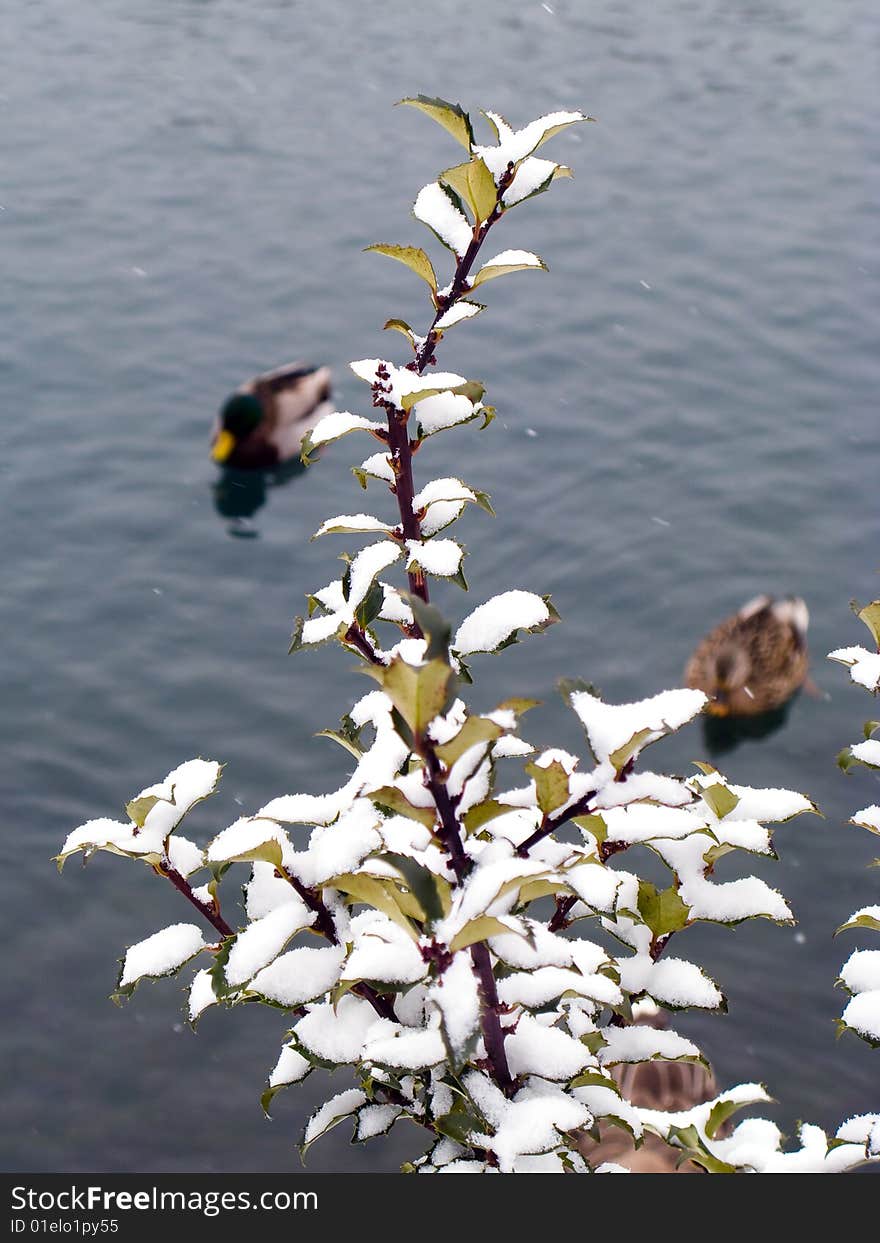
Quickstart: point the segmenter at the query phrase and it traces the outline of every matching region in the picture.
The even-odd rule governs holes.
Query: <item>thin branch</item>
[[[373,648],[365,632],[357,623],[353,622],[341,640],[356,648],[371,664],[382,665],[383,663]]]
[[[532,847],[555,831],[565,823],[579,815],[589,814],[593,809],[590,799],[596,792],[592,791],[566,808],[554,815],[545,814],[539,827],[523,842],[517,848],[516,854],[524,858]]]
[[[185,878],[166,860],[165,864],[158,868],[159,874],[166,876],[176,889],[187,898],[224,938],[234,935],[234,931],[226,922],[214,906],[204,902],[198,898]]]

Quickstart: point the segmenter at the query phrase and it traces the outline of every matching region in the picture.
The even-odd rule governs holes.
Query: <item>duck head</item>
[[[729,716],[731,710],[731,701],[734,696],[743,691],[748,694],[748,683],[751,667],[747,654],[738,644],[729,643],[722,646],[714,656],[708,674],[708,685],[704,688],[710,699],[707,708],[709,714],[719,717]]]
[[[220,428],[213,443],[211,453],[213,459],[219,463],[225,463],[234,452],[238,444],[247,439],[256,429],[262,421],[264,416],[262,405],[256,396],[238,393],[229,398],[220,412]]]

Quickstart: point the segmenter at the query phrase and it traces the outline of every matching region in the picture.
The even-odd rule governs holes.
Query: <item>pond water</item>
[[[346,362],[399,346],[379,332],[389,315],[426,322],[421,288],[400,266],[360,253],[371,241],[425,242],[408,209],[418,188],[457,155],[444,133],[394,101],[421,91],[500,111],[518,124],[558,107],[584,107],[601,121],[557,137],[553,150],[576,174],[506,220],[499,247],[526,246],[546,258],[550,275],[515,275],[486,288],[489,312],[443,341],[442,365],[485,380],[499,416],[488,431],[439,436],[416,462],[424,477],[457,473],[494,496],[497,520],[476,512],[464,525],[473,602],[513,585],[551,593],[565,623],[478,667],[480,705],[515,692],[544,700],[526,732],[533,741],[585,750],[578,727],[554,691],[560,675],[588,678],[612,700],[635,699],[675,684],[698,637],[757,591],[802,593],[809,605],[817,698],[802,694],[775,733],[742,741],[717,760],[734,781],[802,788],[827,812],[778,829],[779,860],[753,866],[789,897],[801,924],[689,930],[678,951],[703,964],[730,997],[728,1017],[684,1015],[679,1028],[703,1043],[723,1083],[761,1078],[781,1102],[773,1116],[786,1128],[801,1116],[833,1127],[851,1112],[880,1108],[876,1055],[853,1037],[833,1038],[844,995],[832,983],[857,938],[830,934],[858,906],[878,901],[871,837],[844,822],[877,796],[864,769],[846,781],[833,759],[859,732],[873,705],[823,653],[866,638],[847,603],[877,594],[878,182],[875,70],[880,16],[869,0],[592,2],[380,3],[188,3],[141,5],[34,0],[10,17],[2,89],[2,316],[4,552],[3,881],[7,1015],[0,1051],[8,1079],[2,1162],[7,1171],[282,1171],[299,1168],[293,1142],[324,1086],[315,1079],[277,1099],[275,1121],[264,1121],[257,1099],[284,1032],[284,1016],[256,1007],[207,1015],[196,1037],[183,1025],[177,981],[145,986],[120,1010],[107,1002],[123,947],[188,914],[148,871],[105,856],[58,877],[50,860],[71,826],[107,814],[191,755],[225,761],[221,792],[192,817],[202,839],[280,792],[333,789],[345,776],[345,754],[312,734],[334,724],[365,685],[338,651],[286,656],[291,623],[307,592],[328,581],[343,543],[307,542],[323,518],[363,503],[347,469],[362,446],[343,440],[317,466],[244,499],[219,488],[206,437],[217,405],[244,377],[296,357],[332,366],[339,407],[358,409],[364,393]],[[310,1170],[393,1170],[422,1143],[412,1130],[357,1148],[341,1127],[310,1152]],[[680,772],[708,749],[698,724],[652,752],[652,764]],[[453,617],[469,607],[453,587],[437,597]]]

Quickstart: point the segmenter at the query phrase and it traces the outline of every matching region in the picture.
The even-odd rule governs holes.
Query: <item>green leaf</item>
[[[880,920],[873,916],[861,914],[840,926],[836,931],[835,936],[841,932],[856,929],[868,929],[880,932]]]
[[[130,818],[139,828],[143,828],[148,814],[160,799],[153,794],[129,801],[125,808],[126,812]]]
[[[403,593],[410,606],[415,620],[428,642],[425,659],[429,661],[439,659],[449,664],[449,642],[451,634],[451,626],[436,606],[427,603],[414,593]]]
[[[598,844],[600,844],[607,840],[607,825],[601,815],[597,814],[590,814],[586,815],[573,817],[573,823],[593,836]]]
[[[395,318],[390,318],[383,326],[383,330],[394,330],[405,336],[409,341],[412,347],[415,349],[415,335],[411,326],[401,319]]]
[[[612,753],[608,757],[616,772],[620,773],[632,757],[637,754],[642,746],[656,731],[648,728],[639,731],[625,743]]]
[[[702,789],[701,793],[704,800],[718,819],[723,819],[739,804],[739,798],[729,788],[719,782]]]
[[[401,902],[402,896],[393,886],[385,885],[376,878],[361,874],[346,873],[328,880],[327,885],[346,893],[356,901],[364,903],[385,914],[408,934],[414,942],[418,942],[420,936],[402,910]]]
[[[420,94],[415,97],[407,97],[399,100],[397,104],[413,106],[423,112],[445,129],[469,152],[474,144],[474,136],[470,119],[459,103],[454,104],[440,98],[428,97]]]
[[[704,1128],[706,1136],[710,1139],[714,1139],[727,1120],[746,1104],[751,1102],[739,1102],[729,1099],[721,1099],[713,1107],[710,1112]]]
[[[451,767],[467,750],[481,742],[491,743],[498,739],[504,732],[501,726],[486,717],[476,716],[469,716],[457,735],[447,743],[435,747],[436,754],[447,767]]]
[[[493,799],[489,799],[474,805],[464,816],[464,824],[468,833],[475,833],[484,825],[493,819],[515,809],[509,805],[503,804]]]
[[[879,728],[880,730],[880,722],[872,720],[865,722],[863,729],[863,736],[865,740],[870,740]]]
[[[848,773],[851,768],[857,765],[859,761],[853,756],[849,747],[840,751],[836,758],[837,765],[844,773]]]
[[[546,271],[548,266],[540,259],[538,264],[519,263],[495,265],[490,263],[483,266],[471,282],[471,289],[474,289],[488,281],[512,272],[529,270],[530,271]]]
[[[431,720],[445,711],[451,701],[454,680],[452,668],[439,659],[435,659],[420,667],[410,666],[398,657],[383,670],[372,670],[415,737],[421,738]]]
[[[409,856],[393,853],[387,853],[380,856],[401,873],[411,893],[418,902],[424,913],[425,918],[432,923],[444,918],[451,906],[451,890],[447,882]]]
[[[570,1088],[595,1086],[608,1088],[620,1096],[620,1088],[616,1081],[609,1076],[605,1076],[594,1070],[588,1070],[576,1076],[569,1084]]]
[[[548,765],[543,767],[533,762],[525,766],[525,772],[535,780],[538,805],[545,815],[551,813],[568,801],[570,797],[568,773],[558,760],[554,760]]]
[[[468,205],[477,223],[483,223],[491,215],[498,202],[498,191],[493,177],[482,158],[476,157],[470,161],[445,170],[439,174],[439,181],[450,188],[462,201]]]
[[[690,918],[690,908],[683,902],[675,886],[659,892],[654,885],[645,881],[639,881],[637,906],[639,913],[655,939],[666,936],[687,926]]]
[[[393,813],[421,823],[429,829],[433,829],[437,818],[435,809],[427,807],[419,807],[411,803],[399,788],[388,786],[384,786],[365,794],[370,800]]]
[[[454,937],[449,947],[452,952],[458,951],[478,942],[484,941],[493,936],[508,934],[513,930],[493,916],[483,914],[465,924]]]
[[[430,396],[434,396],[446,392],[467,397],[474,404],[480,402],[485,392],[485,387],[477,381],[467,381],[456,386],[439,388],[431,385],[430,378],[425,376],[425,388],[409,392],[401,398],[401,407],[406,413],[419,402]]]
[[[738,1172],[736,1167],[715,1157],[709,1152],[698,1133],[695,1126],[692,1125],[686,1128],[678,1127],[670,1127],[668,1134],[669,1141],[675,1141],[675,1146],[680,1147],[683,1152],[682,1162],[688,1159],[699,1165],[710,1173],[720,1173],[729,1174]]]
[[[857,616],[871,632],[876,647],[880,650],[880,600],[874,600],[863,608],[857,609]]]
[[[466,1146],[472,1133],[482,1134],[486,1132],[486,1124],[478,1117],[462,1109],[458,1110],[454,1110],[436,1119],[434,1125],[437,1131],[458,1143]]]
[[[387,244],[375,244],[365,248],[365,252],[374,252],[391,258],[403,263],[430,286],[435,295],[437,290],[437,279],[431,262],[425,251],[416,247]]]

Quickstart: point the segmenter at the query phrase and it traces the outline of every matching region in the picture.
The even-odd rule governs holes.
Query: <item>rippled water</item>
[[[782,1125],[804,1116],[831,1126],[851,1111],[879,1107],[876,1053],[833,1030],[844,996],[831,985],[854,941],[829,934],[857,906],[878,900],[870,838],[842,822],[875,797],[866,774],[843,780],[833,755],[857,734],[872,705],[822,653],[863,637],[846,604],[876,594],[878,323],[876,68],[880,19],[868,0],[728,5],[715,0],[446,4],[433,17],[429,6],[213,2],[128,6],[37,0],[16,10],[2,78],[2,313],[4,564],[3,861],[8,1021],[0,1050],[8,1081],[3,1168],[38,1170],[287,1170],[298,1163],[291,1144],[323,1086],[313,1081],[279,1099],[272,1125],[258,1111],[259,1080],[277,1056],[282,1016],[254,1009],[206,1017],[197,1038],[181,1027],[177,984],[146,986],[120,1011],[107,1002],[122,947],[185,914],[147,871],[107,857],[57,878],[48,860],[69,828],[96,815],[118,815],[126,798],[192,754],[227,761],[222,793],[194,818],[204,836],[279,792],[332,788],[344,775],[344,756],[311,733],[334,722],[364,686],[335,652],[287,658],[289,624],[306,591],[328,581],[337,549],[305,539],[326,515],[351,509],[353,445],[345,440],[311,472],[270,488],[251,519],[233,519],[206,455],[206,431],[219,400],[245,376],[296,356],[332,365],[342,408],[363,398],[345,362],[390,347],[378,330],[390,314],[425,322],[420,294],[403,269],[359,252],[373,240],[423,241],[407,211],[417,189],[455,154],[428,120],[390,105],[405,93],[437,93],[523,121],[556,107],[584,106],[602,122],[554,140],[577,176],[511,217],[502,246],[528,245],[550,263],[550,276],[515,276],[487,289],[490,312],[446,338],[443,362],[487,381],[500,416],[485,435],[457,432],[430,444],[432,475],[460,472],[495,496],[498,519],[468,518],[469,576],[480,599],[512,584],[552,593],[566,624],[484,666],[479,702],[514,691],[546,700],[529,733],[536,741],[584,748],[553,689],[560,674],[588,677],[611,698],[637,697],[676,683],[692,642],[755,591],[801,592],[810,604],[818,699],[801,696],[778,732],[742,744],[720,759],[733,780],[805,788],[828,812],[779,829],[780,862],[754,867],[788,895],[802,921],[797,932],[768,925],[689,931],[680,950],[706,966],[730,996],[728,1017],[686,1016],[680,1026],[703,1043],[723,1081],[763,1078],[779,1099]],[[387,1143],[353,1149],[340,1129],[311,1151],[309,1169],[394,1169],[422,1140],[405,1129]],[[672,770],[707,752],[696,726],[653,756]],[[450,591],[440,601],[459,615],[464,602]]]

